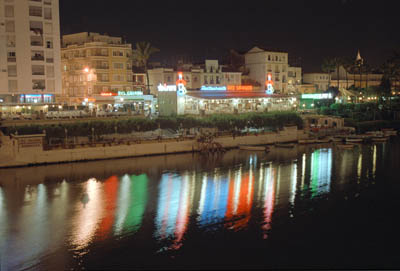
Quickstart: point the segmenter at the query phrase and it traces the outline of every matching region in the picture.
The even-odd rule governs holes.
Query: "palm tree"
[[[329,75],[329,80],[328,87],[330,86],[331,74],[334,70],[336,66],[336,65],[333,61],[333,60],[329,58],[325,58],[321,66],[322,71],[328,73]]]
[[[340,79],[339,76],[340,65],[341,67],[343,63],[344,62],[342,58],[338,57],[335,57],[331,59],[332,63],[335,67],[335,69],[337,73],[337,86],[339,90]]]
[[[144,67],[146,73],[147,81],[147,92],[149,95],[150,91],[150,87],[148,71],[148,61],[151,55],[160,51],[159,49],[154,47],[148,42],[143,41],[141,42],[137,42],[136,45],[136,49],[132,50],[132,60],[137,62],[139,65]]]

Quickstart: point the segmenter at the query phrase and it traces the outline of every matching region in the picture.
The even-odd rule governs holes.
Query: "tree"
[[[151,55],[160,51],[159,49],[154,47],[148,42],[143,41],[141,42],[137,42],[136,45],[136,49],[134,49],[132,55],[132,59],[138,63],[139,65],[144,67],[146,73],[147,81],[147,92],[150,93],[150,85],[148,71],[148,61]]]
[[[334,61],[333,60],[329,58],[325,58],[321,66],[322,71],[328,73],[329,75],[329,81],[328,86],[330,86],[331,74],[335,69],[336,65]]]
[[[339,75],[339,70],[341,65],[342,67],[343,61],[343,59],[339,57],[335,57],[331,59],[332,65],[336,66],[335,67],[335,69],[337,73],[337,88],[339,89],[340,80]]]

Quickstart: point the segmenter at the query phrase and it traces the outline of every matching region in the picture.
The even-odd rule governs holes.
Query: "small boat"
[[[383,132],[384,136],[395,136],[397,135],[397,131],[393,130],[384,130]]]
[[[298,143],[301,144],[312,144],[317,143],[317,140],[315,139],[302,139],[304,140],[299,140]]]
[[[293,143],[276,143],[275,145],[276,147],[287,148],[294,148],[295,146],[295,144]]]
[[[316,142],[317,143],[328,143],[332,141],[332,139],[330,138],[325,138],[321,139],[317,139]]]
[[[335,142],[343,142],[344,138],[342,137],[334,137],[331,139]]]
[[[361,138],[346,138],[346,143],[362,143],[363,141],[363,139]]]
[[[338,144],[337,147],[343,149],[353,149],[354,147],[354,145],[350,144]]]
[[[375,142],[385,142],[389,139],[386,137],[372,137],[372,141]]]
[[[244,150],[258,151],[262,151],[269,152],[269,148],[266,146],[262,146],[246,145],[239,145],[239,149]]]

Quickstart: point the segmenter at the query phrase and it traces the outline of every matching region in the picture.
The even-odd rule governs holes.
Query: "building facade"
[[[59,6],[59,0],[32,0],[28,1],[14,0],[0,0],[0,104],[35,104],[54,103],[56,95],[61,94],[61,76]]]
[[[303,76],[303,82],[306,84],[311,84],[315,86],[316,91],[324,91],[328,90],[329,86],[330,79],[330,75],[327,73],[317,72],[319,73],[304,73]]]
[[[219,64],[218,60],[206,60],[204,65],[190,65],[178,68],[157,68],[149,70],[150,93],[154,95],[158,95],[158,85],[174,85],[177,79],[177,71],[181,71],[183,74],[183,78],[186,82],[186,88],[189,90],[199,90],[203,87],[207,87],[211,88],[216,87],[222,87],[230,85],[236,86],[241,85],[241,72],[230,69]]]
[[[62,47],[61,51],[62,57],[62,94],[60,101],[70,104],[80,104],[86,101],[96,99],[93,97],[106,93],[122,91],[131,91],[135,90],[133,84],[132,59],[132,46],[122,42],[122,38],[118,37],[112,37],[95,33],[84,32],[70,35],[64,35],[62,38]]]
[[[260,83],[262,89],[266,89],[267,74],[271,74],[272,78],[274,90],[278,93],[288,93],[288,70],[289,66],[288,61],[288,54],[287,52],[271,50],[255,46],[245,54],[245,66],[249,71],[249,77],[254,80]]]

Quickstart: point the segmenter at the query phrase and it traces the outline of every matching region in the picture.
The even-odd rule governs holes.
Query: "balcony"
[[[42,10],[40,9],[41,10],[34,9],[30,9],[29,12],[29,16],[36,17],[42,17]]]
[[[7,60],[9,62],[16,62],[16,57],[8,57]]]
[[[44,56],[42,55],[33,55],[32,57],[31,55],[31,60],[34,61],[44,61]]]
[[[110,55],[107,53],[95,52],[91,54],[93,55],[92,56],[104,57],[108,57]]]

